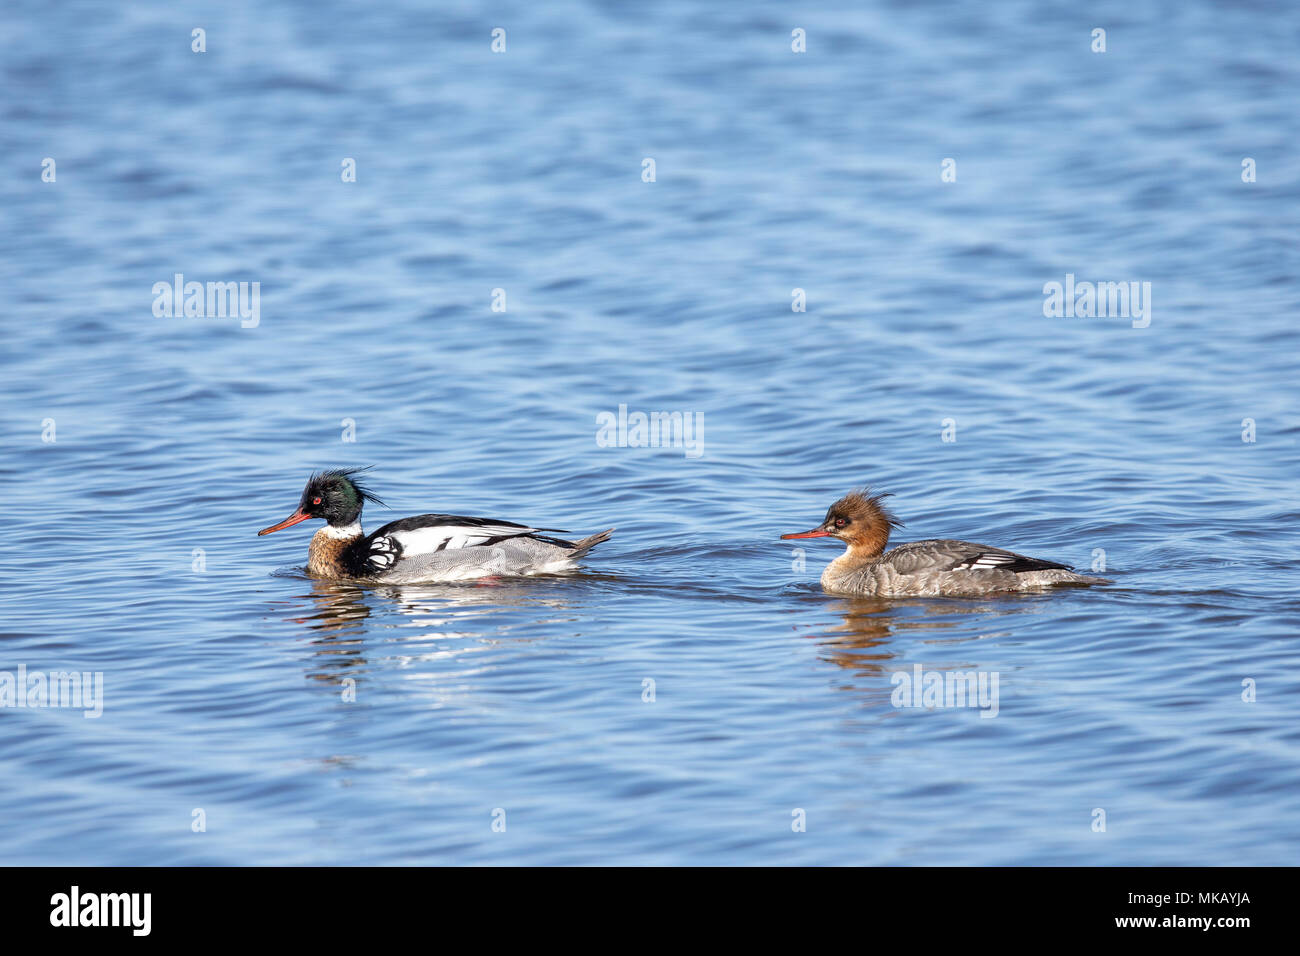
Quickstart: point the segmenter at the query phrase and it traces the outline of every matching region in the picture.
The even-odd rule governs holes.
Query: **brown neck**
[[[847,541],[850,551],[851,559],[856,560],[871,560],[880,556],[884,551],[890,536],[890,525],[886,520],[871,523]]]
[[[334,528],[328,525],[318,530],[311,540],[309,547],[308,573],[314,576],[329,577],[347,577],[346,570],[341,563],[341,555],[350,544],[362,536],[359,524],[347,528]]]

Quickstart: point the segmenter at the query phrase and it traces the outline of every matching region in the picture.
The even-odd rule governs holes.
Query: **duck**
[[[316,578],[377,584],[408,584],[458,581],[494,576],[521,576],[555,573],[574,569],[579,559],[612,535],[614,527],[577,540],[553,536],[569,532],[494,519],[443,514],[426,514],[392,521],[366,536],[360,521],[364,503],[385,504],[362,483],[361,474],[369,468],[330,469],[310,475],[296,510],[285,519],[256,533],[261,537],[315,518],[326,521],[309,542],[307,573]]]
[[[1110,580],[1077,573],[1065,564],[1026,556],[1000,548],[960,540],[935,539],[910,542],[885,551],[892,530],[903,525],[882,503],[889,493],[873,494],[868,488],[850,492],[830,506],[822,523],[807,532],[781,534],[781,539],[836,538],[846,543],[848,549],[827,567],[819,580],[824,591],[832,593],[884,597],[913,596],[970,596],[1041,589],[1056,586],[1087,586],[1111,584]]]

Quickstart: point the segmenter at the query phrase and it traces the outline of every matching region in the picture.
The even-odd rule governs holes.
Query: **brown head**
[[[782,539],[833,537],[846,541],[850,548],[871,556],[883,553],[892,528],[903,526],[881,503],[888,493],[873,495],[865,489],[851,492],[830,506],[824,520],[818,527],[806,532],[781,535]]]

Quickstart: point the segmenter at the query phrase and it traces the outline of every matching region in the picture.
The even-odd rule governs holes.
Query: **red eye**
[[[846,520],[843,518],[837,518],[834,523],[837,528],[843,528],[846,524]]]
[[[312,504],[317,505],[321,504],[322,500],[320,497],[314,497]]]

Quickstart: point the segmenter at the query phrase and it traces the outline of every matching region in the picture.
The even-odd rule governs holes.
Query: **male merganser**
[[[875,596],[923,596],[976,595],[1060,585],[1092,585],[1113,583],[1109,580],[1079,574],[1059,563],[1024,556],[1003,549],[963,541],[943,539],[910,542],[885,552],[891,529],[903,525],[880,503],[888,494],[871,495],[865,490],[852,492],[831,505],[822,524],[810,531],[781,535],[782,539],[834,537],[846,542],[849,548],[826,568],[820,580],[824,591]]]
[[[540,533],[557,530],[537,528],[506,521],[441,514],[429,514],[392,521],[366,537],[359,521],[364,502],[384,503],[357,482],[358,473],[366,469],[336,469],[312,475],[303,492],[297,510],[283,521],[257,532],[260,537],[312,518],[324,519],[328,524],[316,532],[309,545],[308,573],[316,577],[378,583],[422,583],[471,579],[493,575],[512,576],[556,572],[574,568],[576,560],[611,536],[612,528],[574,542]]]

